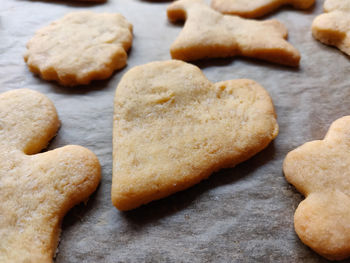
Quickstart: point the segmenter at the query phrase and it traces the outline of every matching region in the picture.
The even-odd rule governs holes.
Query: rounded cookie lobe
[[[249,158],[264,148],[277,136],[278,127],[274,110],[271,99],[265,90],[256,82],[249,80],[234,80],[221,82],[214,84],[205,78],[198,67],[179,61],[173,61],[154,62],[133,68],[124,75],[116,90],[115,103],[113,141],[113,167],[112,202],[119,210],[129,210],[154,200],[162,198],[171,194],[185,189],[208,177],[213,172],[226,167],[231,167]]]
[[[295,213],[294,220],[295,230],[303,242],[321,255],[331,260],[341,260],[350,256],[350,238],[348,226],[347,226],[350,221],[349,204],[350,206],[350,197],[339,191],[334,191],[330,191],[325,193],[312,193],[299,205]]]
[[[10,148],[19,149],[28,154],[36,153],[45,148],[50,140],[55,136],[60,124],[55,106],[53,104],[48,98],[39,92],[27,89],[18,89],[0,94],[0,148]]]
[[[27,49],[24,58],[29,68],[33,73],[38,74],[45,80],[54,80],[65,86],[72,86],[90,83],[92,80],[109,78],[115,70],[122,68],[126,65],[127,57],[127,52],[131,46],[132,40],[132,26],[122,15],[109,13],[95,13],[88,11],[81,11],[67,14],[66,16],[37,31],[35,35],[27,44]]]

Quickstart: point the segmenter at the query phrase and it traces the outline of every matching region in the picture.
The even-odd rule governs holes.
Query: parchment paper
[[[284,8],[263,19],[277,18],[289,28],[289,41],[298,48],[302,56],[300,68],[295,69],[244,58],[222,59],[195,62],[212,82],[240,78],[254,79],[268,90],[276,108],[280,130],[279,136],[267,149],[233,169],[224,170],[213,175],[208,179],[187,190],[129,212],[123,213],[114,208],[110,200],[110,192],[112,173],[112,134],[113,100],[115,89],[122,75],[134,66],[157,60],[170,59],[169,48],[182,28],[182,25],[173,25],[166,19],[166,8],[169,3],[163,1],[151,2],[139,0],[109,0],[104,4],[80,4],[67,1],[0,0],[0,92],[20,88],[28,88],[40,91],[52,99],[58,111],[63,126],[48,148],[52,149],[69,144],[76,144],[91,148],[99,157],[103,170],[101,185],[86,205],[81,204],[69,212],[63,222],[62,232],[56,262],[277,262],[327,262],[300,242],[294,231],[293,224],[294,211],[303,197],[285,181],[282,171],[282,163],[286,153],[307,141],[323,138],[331,123],[339,117],[350,114],[349,59],[338,50],[321,44],[312,38],[310,28],[313,18],[322,11],[323,1],[318,0],[315,7],[307,12]],[[35,31],[69,12],[80,10],[91,10],[99,12],[121,12],[134,26],[134,40],[132,49],[129,54],[128,66],[105,81],[97,81],[90,85],[76,88],[67,88],[39,79],[29,72],[22,58],[26,43],[33,35]]]

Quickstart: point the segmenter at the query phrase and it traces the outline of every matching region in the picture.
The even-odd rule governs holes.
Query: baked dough
[[[212,9],[201,0],[181,0],[173,3],[167,9],[168,18],[172,21],[181,21],[186,20],[184,27],[180,34],[170,48],[170,52],[173,59],[178,59],[186,61],[190,61],[205,58],[210,58],[240,56],[252,57],[284,65],[293,66],[299,66],[300,54],[294,47],[285,40],[287,36],[287,30],[284,25],[276,20],[259,21],[244,19],[237,16],[224,15]]]
[[[206,178],[215,171],[227,167],[232,167],[248,159],[266,147],[278,134],[278,127],[272,102],[267,92],[258,84],[251,80],[232,80],[220,82],[214,84],[207,80],[198,67],[180,61],[172,60],[171,61],[155,62],[133,68],[124,75],[117,88],[115,98],[114,128],[113,137],[113,167],[112,200],[114,205],[121,210],[129,210],[187,188]]]
[[[321,42],[327,45],[335,46],[348,55],[350,55],[350,1],[346,0],[326,0],[324,4],[324,8],[325,14],[322,14],[316,17],[312,25],[312,33],[315,38]]]
[[[226,14],[237,15],[242,17],[251,18],[255,18],[263,16],[268,14],[274,11],[280,7],[286,5],[290,5],[298,9],[308,9],[314,4],[315,0],[212,0],[211,3],[212,8],[222,13]]]
[[[80,11],[71,13],[43,28],[36,32],[35,36],[27,43],[27,51],[24,58],[30,70],[34,73],[39,75],[46,80],[54,80],[65,86],[72,86],[90,83],[92,80],[109,78],[115,70],[123,68],[126,64],[127,60],[127,50],[131,47],[132,39],[132,26],[121,14],[103,13],[96,13],[88,11]]]
[[[309,246],[318,253],[327,258],[333,260],[339,260],[344,259],[350,256],[350,171],[350,116],[346,116],[335,121],[331,126],[326,136],[323,140],[318,140],[306,143],[289,153],[285,159],[283,166],[284,173],[288,182],[294,185],[306,198],[299,204],[294,217],[295,229],[302,242]]]
[[[55,136],[60,124],[55,107],[49,99],[40,93],[26,89],[8,91],[0,95],[0,241],[0,262],[5,263],[23,262],[28,263],[38,263],[51,262],[57,247],[60,230],[60,222],[67,211],[75,205],[87,199],[95,190],[100,180],[100,166],[97,157],[89,150],[80,146],[71,145],[42,153],[38,153],[46,147],[50,139]]]

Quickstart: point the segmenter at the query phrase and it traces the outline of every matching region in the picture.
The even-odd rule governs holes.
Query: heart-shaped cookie
[[[251,80],[231,80],[212,84],[202,73],[198,67],[180,61],[172,60],[161,62],[154,62],[133,68],[124,75],[116,90],[113,139],[113,169],[112,202],[120,210],[129,210],[152,201],[185,189],[208,177],[213,172],[226,167],[232,167],[249,158],[266,147],[278,135],[278,127],[272,102],[267,92],[258,84]]]

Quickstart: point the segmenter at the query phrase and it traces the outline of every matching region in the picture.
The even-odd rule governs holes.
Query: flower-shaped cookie
[[[187,188],[206,178],[213,172],[226,167],[232,167],[249,158],[266,147],[278,135],[278,127],[274,110],[271,99],[266,91],[258,84],[251,80],[232,80],[216,83],[210,82],[201,72],[199,68],[181,61],[171,60],[172,61],[154,62],[133,68],[124,75],[117,88],[115,98],[113,145],[114,150],[113,161],[112,202],[119,210],[128,210]]]
[[[227,14],[237,15],[248,18],[254,18],[263,16],[275,10],[284,5],[290,5],[298,9],[308,9],[314,4],[315,0],[212,0],[211,5],[214,9],[222,13]]]
[[[350,116],[346,116],[335,121],[331,126],[324,140],[320,140],[309,142],[288,153],[283,166],[284,173],[288,182],[294,185],[306,198],[297,208],[294,219],[296,232],[300,238],[304,243],[323,256],[329,259],[338,260],[346,258],[350,256],[350,152]]]
[[[27,51],[24,58],[30,70],[34,73],[39,74],[44,80],[54,80],[65,86],[72,86],[82,84],[87,84],[96,79],[105,79],[111,76],[114,70],[120,69],[126,65],[127,57],[126,51],[130,48],[132,41],[132,26],[121,14],[103,13],[95,13],[88,11],[72,12],[36,32],[35,36],[27,43]]]
[[[5,263],[23,262],[34,263],[51,262],[57,247],[60,230],[60,223],[64,215],[72,206],[85,200],[95,191],[100,179],[100,167],[97,157],[87,149],[79,146],[67,146],[47,152],[39,153],[56,133],[59,127],[59,122],[55,107],[50,100],[40,93],[25,89],[21,89],[0,94],[0,246],[0,262]]]
[[[287,36],[287,30],[284,25],[276,20],[261,21],[249,20],[236,16],[224,15],[212,9],[201,0],[180,0],[174,2],[168,7],[167,12],[168,18],[172,21],[181,21],[186,20],[184,27],[179,36],[172,45],[170,50],[172,58],[186,61],[190,61],[205,58],[240,56],[252,57],[272,62],[290,66],[299,66],[300,54],[294,47],[285,40]]]
[[[348,55],[350,55],[350,1],[346,0],[326,0],[324,4],[324,8],[325,14],[322,14],[316,17],[312,25],[312,32],[314,37],[321,42],[327,45],[335,46]]]

